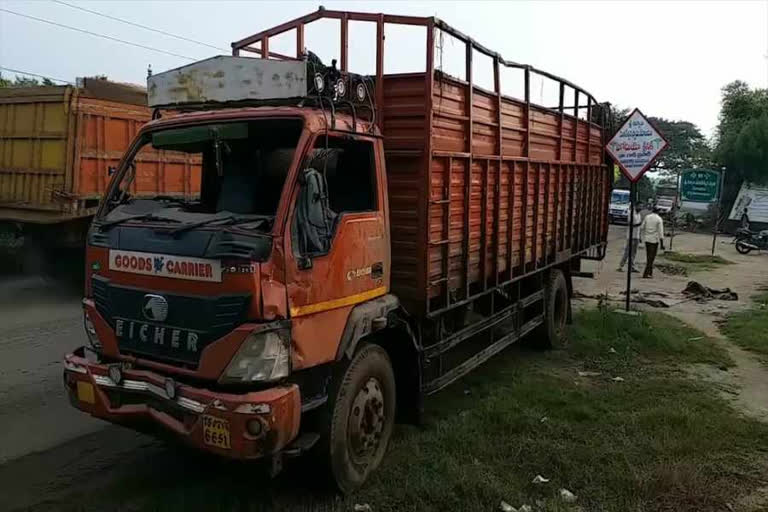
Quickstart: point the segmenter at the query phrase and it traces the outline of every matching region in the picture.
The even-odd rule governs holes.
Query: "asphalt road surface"
[[[148,438],[117,428],[78,412],[70,406],[63,389],[61,361],[63,354],[84,342],[80,293],[76,288],[59,282],[48,282],[35,278],[3,277],[0,283],[0,404],[0,510],[29,506],[51,498],[58,487],[65,488],[76,476],[108,467],[121,452],[151,442]]]

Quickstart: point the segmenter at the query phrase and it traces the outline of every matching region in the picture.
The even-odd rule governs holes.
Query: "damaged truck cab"
[[[72,405],[96,417],[140,430],[170,434],[197,448],[234,459],[267,459],[277,472],[284,457],[314,451],[342,492],[354,491],[383,460],[396,419],[419,420],[423,395],[436,392],[527,334],[546,347],[560,345],[570,313],[571,275],[579,272],[581,259],[604,256],[611,177],[603,155],[605,111],[585,90],[555,76],[506,60],[435,18],[421,18],[322,10],[234,43],[232,56],[214,57],[148,78],[148,97],[158,115],[140,130],[117,168],[87,236],[84,323],[88,344],[65,356],[64,380]],[[420,73],[383,74],[383,42],[386,23],[426,27],[426,70]],[[362,76],[347,71],[347,24],[354,20],[377,24],[376,76]],[[314,54],[303,51],[304,25],[321,18],[341,19],[341,67],[324,66]],[[441,31],[467,45],[466,82],[434,69],[434,36]],[[555,110],[530,103],[531,76],[536,74],[560,84],[560,103]],[[492,57],[496,91],[491,92],[472,84],[472,52]],[[525,100],[502,95],[500,66],[522,70]],[[269,52],[269,37],[295,30],[298,55],[290,57]],[[261,53],[262,59],[239,57],[241,51]]]
[[[370,124],[337,114],[334,129],[328,130],[320,110],[264,107],[179,115],[149,122],[128,152],[88,236],[85,326],[92,345],[66,357],[67,382],[77,407],[116,423],[156,421],[198,446],[233,457],[250,458],[276,454],[297,437],[302,413],[325,404],[334,364],[362,338],[387,324],[386,315],[397,308],[397,300],[389,294],[389,232],[382,141]],[[162,152],[161,162],[185,161],[190,179],[201,180],[199,198],[131,199],[131,182],[141,178],[141,155],[146,151]],[[86,351],[96,356],[99,362],[89,362]],[[361,396],[362,407],[374,408]],[[355,306],[366,304],[352,316]]]

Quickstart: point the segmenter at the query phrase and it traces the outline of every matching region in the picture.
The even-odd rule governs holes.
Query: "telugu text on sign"
[[[687,201],[707,203],[716,202],[719,195],[719,186],[720,176],[717,171],[701,169],[703,170],[690,170],[682,172],[681,181],[681,200]]]
[[[640,179],[657,156],[667,147],[668,143],[637,108],[629,117],[607,144],[606,149],[610,155],[616,162],[629,180],[634,182]]]

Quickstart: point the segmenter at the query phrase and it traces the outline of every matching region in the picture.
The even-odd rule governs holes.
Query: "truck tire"
[[[331,473],[336,485],[344,493],[350,493],[362,485],[370,473],[379,466],[387,450],[394,425],[396,406],[396,391],[394,373],[389,356],[383,348],[374,344],[365,344],[356,354],[344,373],[330,407],[330,428],[325,440],[327,461],[330,465]]]
[[[569,317],[570,301],[566,279],[564,273],[558,269],[554,269],[549,272],[544,287],[544,322],[536,332],[536,343],[539,347],[547,349],[556,349],[563,348],[566,343],[566,325]]]

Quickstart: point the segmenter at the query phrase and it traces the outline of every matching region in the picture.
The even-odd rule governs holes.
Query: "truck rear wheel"
[[[570,300],[565,274],[559,269],[552,269],[547,277],[544,287],[544,322],[536,333],[536,344],[543,348],[563,348],[566,343],[566,326],[568,319],[570,307]]]
[[[349,493],[361,486],[371,472],[379,466],[386,452],[394,426],[396,393],[394,374],[390,360],[385,350],[378,345],[370,344],[359,350],[346,370],[341,381],[332,404],[330,430],[326,440],[331,471],[336,484],[342,492]]]

